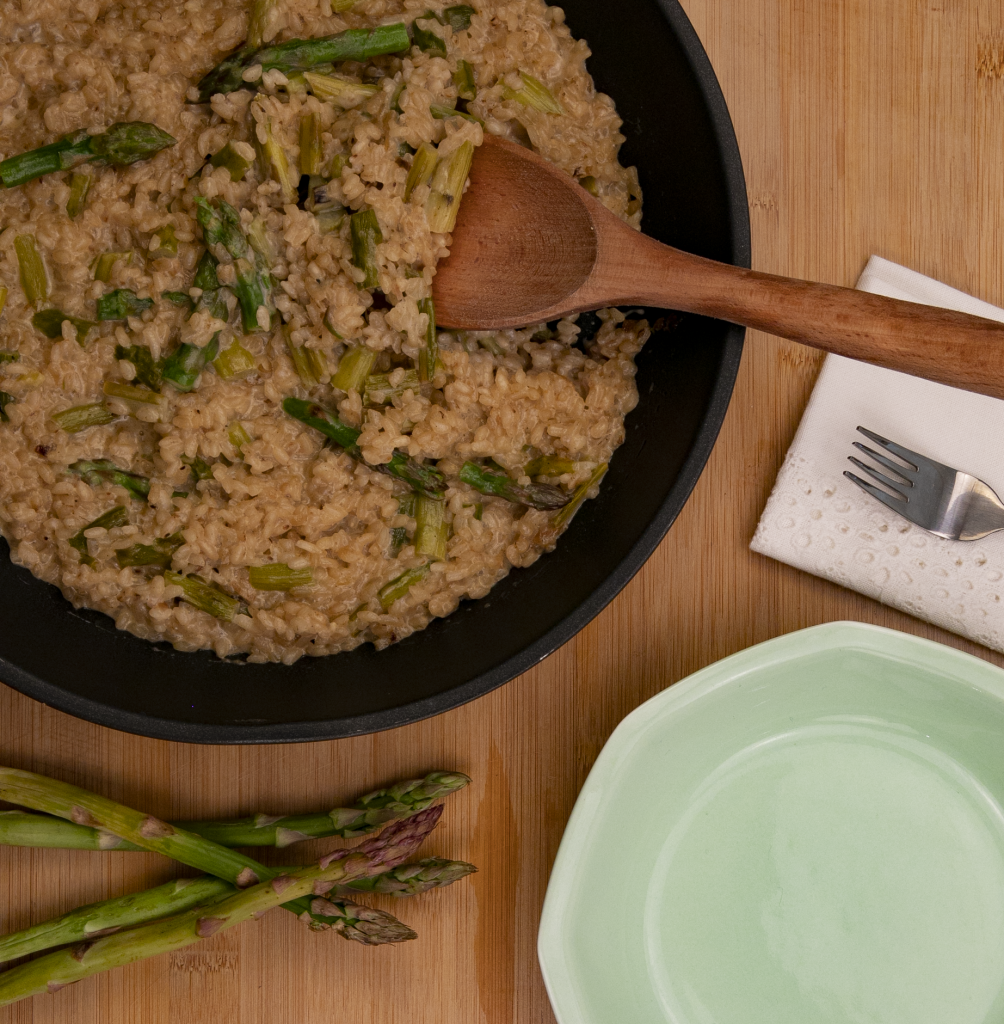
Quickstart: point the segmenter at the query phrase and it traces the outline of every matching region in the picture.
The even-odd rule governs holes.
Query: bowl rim
[[[710,400],[684,464],[659,509],[626,556],[588,598],[536,640],[491,669],[438,694],[374,712],[335,719],[263,724],[220,724],[187,722],[129,711],[66,690],[0,657],[0,681],[37,701],[78,718],[113,729],[157,739],[204,744],[255,744],[285,742],[316,742],[388,730],[436,716],[486,694],[529,670],[574,637],[620,593],[658,546],[685,505],[712,451],[730,402],[742,355],[745,328],[731,324],[725,332],[721,360]],[[685,55],[707,109],[722,166],[732,238],[731,263],[748,269],[751,265],[751,237],[745,178],[737,138],[723,93],[708,56],[694,28],[678,0],[655,0]]]

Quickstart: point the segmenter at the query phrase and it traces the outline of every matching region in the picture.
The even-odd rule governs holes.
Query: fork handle
[[[666,246],[628,229],[632,235],[630,256],[618,266],[628,301],[700,314],[736,323],[824,350],[974,392],[1004,399],[1004,324],[971,315],[851,289],[766,274],[713,261]]]

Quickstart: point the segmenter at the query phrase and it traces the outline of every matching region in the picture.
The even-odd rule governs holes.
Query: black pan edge
[[[391,729],[443,713],[487,693],[533,667],[576,635],[618,595],[659,545],[687,501],[709,457],[727,411],[741,359],[745,329],[731,324],[727,329],[713,394],[686,460],[661,507],[625,557],[596,590],[571,613],[534,642],[487,672],[434,696],[370,714],[321,721],[244,725],[200,724],[142,715],[70,693],[0,658],[0,676],[6,684],[47,705],[74,716],[104,726],[156,739],[207,744],[245,744],[324,741]],[[729,259],[736,266],[751,267],[750,226],[744,174],[737,140],[723,93],[706,52],[678,0],[656,0],[684,52],[698,83],[713,126],[727,188],[732,249]]]

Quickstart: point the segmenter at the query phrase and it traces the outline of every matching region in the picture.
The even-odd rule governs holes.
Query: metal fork
[[[952,540],[973,541],[1004,529],[1004,504],[987,484],[975,477],[925,457],[858,425],[857,430],[886,452],[901,460],[903,465],[858,442],[853,446],[899,479],[893,479],[851,455],[849,461],[888,490],[882,490],[847,470],[843,474],[887,507],[923,529],[940,537]]]

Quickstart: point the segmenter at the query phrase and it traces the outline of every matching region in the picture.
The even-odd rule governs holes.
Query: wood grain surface
[[[792,344],[751,333],[731,408],[713,456],[682,516],[651,560],[618,599],[574,640],[526,675],[468,706],[415,726],[343,742],[239,748],[192,746],[139,738],[82,723],[0,686],[0,761],[75,781],[167,818],[323,809],[368,787],[438,766],[467,771],[475,784],[451,802],[429,850],[475,861],[481,873],[438,893],[393,907],[421,936],[404,947],[371,949],[305,930],[292,916],[278,912],[205,942],[203,947],[130,967],[0,1011],[0,1024],[256,1024],[346,1022],[357,1024],[548,1024],[553,1021],[535,959],[536,927],[550,867],[575,796],[604,741],[621,718],[649,696],[716,659],[791,630],[834,619],[860,619],[923,635],[1001,663],[996,655],[847,591],[748,552],[749,540],[808,396],[821,356]],[[719,74],[736,126],[748,181],[756,269],[850,286],[873,252],[999,304],[1004,303],[1004,261],[999,252],[1004,173],[1004,10],[998,0],[683,0]],[[13,930],[78,905],[167,880],[173,866],[152,854],[4,850],[0,850],[0,930]]]

